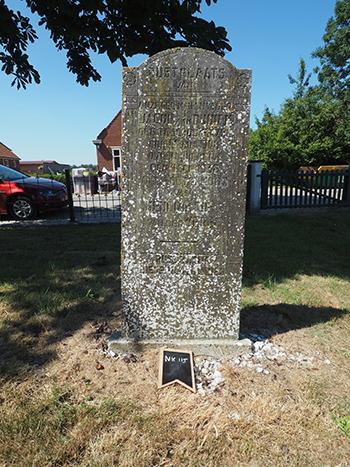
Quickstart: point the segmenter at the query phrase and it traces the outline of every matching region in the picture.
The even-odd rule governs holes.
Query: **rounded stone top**
[[[168,57],[172,61],[176,61],[176,57],[181,58],[181,61],[191,60],[192,61],[198,59],[202,61],[206,61],[212,66],[214,61],[214,63],[231,68],[232,72],[239,71],[233,64],[220,55],[212,51],[206,49],[194,47],[176,47],[168,49],[159,52],[149,57],[140,65],[136,68],[140,70],[149,66],[153,66],[154,62],[166,60]]]
[[[123,95],[157,95],[163,97],[167,94],[193,96],[197,94],[213,95],[226,97],[236,95],[242,95],[241,89],[247,86],[250,87],[251,71],[237,68],[223,57],[210,50],[192,47],[178,47],[162,51],[148,58],[139,67],[123,68]]]

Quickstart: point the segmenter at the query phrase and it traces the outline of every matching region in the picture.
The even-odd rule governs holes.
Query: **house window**
[[[119,172],[121,167],[121,148],[119,147],[115,147],[117,148],[112,148],[113,166],[114,171]]]

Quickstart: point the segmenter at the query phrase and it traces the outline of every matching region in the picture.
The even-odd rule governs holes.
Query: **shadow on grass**
[[[9,313],[2,323],[0,331],[0,375],[12,377],[32,368],[38,368],[56,358],[57,354],[57,343],[71,336],[88,322],[96,324],[97,328],[104,324],[109,332],[113,330],[106,323],[119,320],[118,313],[121,307],[120,288],[120,280],[117,280],[112,291],[108,291],[103,297],[95,298],[87,296],[75,297],[76,304],[58,306],[46,313],[36,311],[29,300],[22,308],[18,307],[16,314]],[[31,292],[31,287],[23,286],[20,293],[24,295]],[[13,306],[16,302],[18,296],[15,292],[16,297],[9,297],[8,301]],[[94,334],[95,326],[91,326],[91,338]],[[48,289],[51,281],[47,280]],[[50,300],[48,300],[48,308],[50,305]],[[85,285],[90,287],[89,282]]]
[[[86,322],[103,321],[113,321],[120,307],[119,237],[120,231],[119,226],[111,225],[105,226],[71,226],[0,231],[0,253],[6,267],[0,269],[0,374],[5,378],[26,374],[27,370],[42,366],[57,357],[57,344],[80,329]]]
[[[260,283],[271,281],[278,283],[297,275],[310,275],[333,276],[345,279],[350,279],[350,215],[348,210],[337,209],[333,212],[322,214],[303,216],[281,214],[275,216],[247,217],[244,254],[243,285],[248,287]]]
[[[71,336],[88,322],[95,325],[91,327],[92,346],[94,341],[92,336],[103,337],[104,332],[112,332],[112,322],[119,322],[118,311],[121,307],[120,294],[120,284],[117,284],[113,298],[113,307],[111,307],[112,296],[107,296],[102,300],[97,302],[90,299],[81,300],[79,304],[59,311],[49,316],[41,316],[34,313],[23,311],[18,313],[18,319],[4,319],[0,333],[0,375],[6,379],[18,375],[25,376],[26,371],[41,367],[57,357],[57,343]],[[102,332],[94,330],[103,327],[105,328]]]
[[[274,335],[312,326],[341,318],[350,313],[349,311],[330,307],[314,307],[281,303],[274,305],[263,305],[247,307],[241,311],[240,330],[240,334],[242,338],[246,337],[253,334],[266,338],[270,338]]]

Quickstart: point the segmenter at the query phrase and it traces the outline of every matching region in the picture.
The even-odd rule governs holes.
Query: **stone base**
[[[231,339],[188,339],[148,340],[134,340],[123,336],[119,331],[111,335],[108,342],[109,349],[118,352],[125,352],[142,353],[148,349],[161,348],[189,350],[193,352],[195,356],[206,356],[218,358],[230,358],[251,350],[252,342],[248,339],[237,340]]]

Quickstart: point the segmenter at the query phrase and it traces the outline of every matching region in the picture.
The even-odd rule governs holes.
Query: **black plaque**
[[[172,384],[177,383],[196,393],[196,391],[193,364],[193,355],[191,351],[167,349],[162,349],[160,355],[159,387],[165,387]]]

